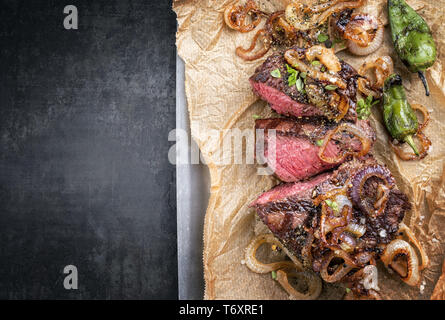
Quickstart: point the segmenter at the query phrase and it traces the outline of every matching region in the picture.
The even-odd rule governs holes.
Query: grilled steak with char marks
[[[281,180],[285,182],[292,182],[305,179],[330,169],[345,161],[344,159],[336,163],[327,163],[319,158],[319,151],[321,143],[329,131],[335,129],[338,124],[320,118],[302,119],[292,119],[276,118],[274,119],[260,119],[255,121],[255,128],[264,130],[264,141],[257,133],[257,143],[264,146],[264,161],[269,167],[274,169],[275,175]],[[352,138],[346,133],[341,134],[341,144],[337,141],[331,140],[324,151],[323,155],[329,158],[334,158],[339,156],[346,144],[349,150],[360,151],[361,145],[357,138]],[[376,138],[375,133],[367,120],[359,120],[356,125],[373,143]],[[275,130],[275,135],[270,135],[268,130]]]
[[[284,57],[284,52],[279,52],[268,57],[264,63],[257,68],[254,74],[249,80],[254,92],[262,99],[268,102],[273,110],[280,114],[297,117],[308,116],[326,116],[327,112],[326,108],[328,104],[329,96],[332,93],[323,89],[328,83],[318,81],[307,76],[306,91],[299,91],[295,85],[289,86],[288,81],[290,74],[287,70],[287,63]],[[356,122],[357,115],[355,110],[356,104],[357,80],[358,74],[350,65],[342,61],[341,64],[342,69],[337,75],[346,82],[347,88],[343,90],[336,89],[337,91],[347,97],[349,102],[350,107],[344,119]],[[280,70],[281,77],[275,77],[270,74],[276,69]],[[313,88],[319,88],[319,92]],[[300,51],[305,49],[296,49]]]
[[[332,190],[345,186],[349,187],[351,179],[363,169],[379,167],[389,173],[385,166],[378,163],[369,155],[359,160],[357,159],[342,164],[337,170],[319,175],[307,181],[281,184],[264,193],[256,200],[250,206],[256,209],[257,214],[273,233],[291,252],[300,257],[309,234],[316,235],[312,250],[312,267],[315,271],[319,271],[321,261],[326,251],[319,240],[321,206],[316,206],[313,201],[317,196],[325,194]],[[364,226],[366,230],[358,240],[361,251],[372,252],[379,256],[384,245],[389,243],[395,237],[405,213],[411,206],[406,196],[395,187],[390,190],[385,209],[381,215],[374,217],[362,211],[354,202],[351,223]],[[364,185],[364,195],[376,194],[378,182],[371,177]]]

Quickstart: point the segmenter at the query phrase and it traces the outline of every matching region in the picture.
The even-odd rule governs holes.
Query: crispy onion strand
[[[332,14],[340,12],[346,9],[350,9],[357,8],[363,6],[365,0],[356,0],[358,1],[341,2],[334,5],[330,7],[326,10],[318,17],[317,21],[317,25],[319,25],[325,22]]]
[[[271,263],[263,263],[259,261],[256,257],[256,251],[261,245],[265,243],[269,243],[277,246],[284,250],[286,254],[288,253],[281,243],[271,234],[264,234],[256,237],[251,242],[247,247],[245,253],[245,262],[247,267],[254,272],[259,273],[268,273],[277,270],[281,268],[290,267],[294,267],[298,269],[298,270],[302,270],[302,264],[297,260],[293,257],[297,261],[283,261]]]
[[[329,272],[329,266],[331,262],[334,258],[340,258],[345,259],[343,253],[339,250],[335,252],[331,251],[323,260],[321,266],[320,275],[324,281],[331,283],[339,281],[350,272],[353,268],[353,266],[347,264],[346,260],[337,267],[331,275]]]
[[[235,4],[227,7],[224,12],[224,20],[228,27],[243,33],[250,32],[260,23],[261,19],[261,14],[254,0],[248,0],[244,6],[242,6]],[[246,19],[249,15],[252,20],[250,23],[246,23]]]
[[[345,89],[347,85],[339,76],[335,75],[330,75],[332,74],[322,72],[313,67],[308,65],[300,59],[297,50],[291,49],[286,51],[284,56],[287,62],[293,67],[302,72],[306,72],[311,78],[316,79],[323,81],[327,81],[338,86],[341,89]]]
[[[385,79],[393,72],[393,62],[390,56],[384,56],[379,58],[373,62],[366,62],[359,68],[358,72],[361,77],[357,80],[358,86],[358,90],[366,96],[370,95],[377,99],[381,96],[381,92],[384,84]],[[367,71],[373,69],[376,81],[374,82],[366,75]]]
[[[322,284],[320,278],[312,272],[303,270],[303,267],[300,261],[293,255],[271,234],[263,234],[255,237],[246,248],[245,257],[245,262],[247,267],[254,272],[259,273],[268,273],[273,271],[277,271],[277,280],[282,286],[285,291],[294,299],[308,300],[315,299],[321,294]],[[275,245],[283,250],[289,257],[292,261],[283,261],[267,264],[259,262],[256,256],[257,249],[264,243]],[[308,288],[307,293],[298,292],[289,282],[289,278],[302,278],[306,283]]]
[[[329,132],[323,141],[323,145],[320,147],[318,155],[321,160],[327,163],[338,163],[342,161],[349,155],[360,157],[368,153],[371,147],[371,140],[358,128],[354,125],[346,122],[341,124],[334,129]],[[344,131],[352,134],[357,137],[360,141],[362,146],[360,151],[344,150],[337,156],[333,158],[331,157],[326,157],[324,154],[325,149],[332,139],[335,134]]]
[[[264,56],[269,50],[271,46],[271,41],[269,33],[264,29],[260,29],[255,35],[252,40],[251,44],[249,48],[245,49],[241,47],[237,47],[235,53],[245,61],[252,61],[260,58]],[[264,39],[261,41],[262,47],[253,54],[249,56],[249,53],[255,49],[257,45],[258,40],[261,36]]]
[[[370,216],[374,218],[384,212],[387,199],[383,201],[379,200],[382,198],[388,198],[388,193],[386,196],[377,194],[377,200],[373,206],[364,198],[363,193],[366,182],[371,178],[376,177],[382,180],[381,187],[389,190],[387,192],[395,186],[395,181],[388,169],[380,165],[375,165],[366,167],[355,173],[351,179],[350,187],[348,191],[353,203]]]
[[[322,288],[322,283],[320,278],[312,272],[308,271],[298,272],[293,271],[287,272],[283,270],[277,270],[277,280],[281,285],[286,292],[290,295],[291,299],[306,300],[312,300],[317,299],[321,292]],[[289,282],[289,278],[294,278],[305,281],[308,287],[307,293],[302,293],[296,290]]]
[[[419,155],[417,155],[413,152],[406,152],[403,148],[403,144],[399,144],[394,142],[390,139],[389,142],[393,150],[399,158],[405,161],[418,160],[425,158],[428,153],[431,142],[422,132],[418,132],[415,136],[420,140],[420,145],[421,147],[419,151]]]

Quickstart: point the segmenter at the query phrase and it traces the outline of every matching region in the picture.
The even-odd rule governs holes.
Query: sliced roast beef
[[[306,80],[305,90],[300,90],[294,85],[289,86],[288,80],[291,75],[288,71],[288,67],[284,57],[284,52],[277,52],[269,57],[263,64],[256,69],[255,73],[249,80],[254,92],[262,99],[268,102],[273,110],[280,114],[297,117],[308,116],[326,116],[331,112],[328,108],[329,102],[332,98],[333,91],[325,90],[326,84],[312,79],[308,76]],[[356,87],[357,73],[351,66],[344,62],[341,62],[342,69],[338,74],[347,84],[347,89],[337,91],[348,98],[350,107],[344,119],[352,121],[356,121],[356,114],[355,110],[356,102]],[[277,69],[280,71],[280,77],[273,76],[273,71]],[[299,50],[305,50],[296,48]]]
[[[281,180],[285,182],[293,182],[307,178],[330,169],[342,163],[345,159],[340,160],[338,163],[328,163],[319,158],[319,152],[321,144],[329,131],[334,129],[339,124],[327,121],[321,118],[301,119],[292,119],[277,118],[273,119],[260,119],[255,121],[255,125],[257,132],[257,144],[264,148],[263,156],[264,156],[263,162],[273,169],[276,176]],[[361,144],[356,138],[352,138],[347,134],[341,136],[341,143],[334,139],[331,140],[324,151],[324,156],[331,158],[337,157],[346,145],[349,150],[360,150]],[[375,141],[375,133],[367,120],[362,120],[357,122],[356,126],[373,142]],[[264,135],[259,135],[259,129],[264,129]]]
[[[351,182],[353,178],[367,170],[379,170],[390,176],[389,170],[385,166],[378,163],[369,155],[359,160],[357,159],[342,164],[336,171],[324,173],[304,182],[283,183],[264,193],[256,200],[250,206],[256,209],[257,214],[264,223],[281,242],[292,252],[302,258],[302,252],[310,238],[311,264],[315,271],[319,271],[323,259],[333,246],[327,248],[321,239],[321,205],[314,204],[315,199],[343,190],[349,190],[352,186]],[[347,224],[362,230],[360,235],[353,239],[358,246],[348,253],[352,256],[359,251],[362,258],[365,253],[372,253],[377,258],[383,247],[395,237],[405,213],[411,207],[407,197],[394,186],[388,191],[388,199],[382,213],[376,216],[362,210],[360,205],[345,196],[343,202],[345,206],[349,203],[352,214]],[[369,176],[363,183],[363,196],[377,195],[378,186],[383,180],[377,183],[376,177]],[[342,235],[352,237],[351,233],[345,231]],[[340,209],[338,215],[342,212],[341,204],[336,204]]]

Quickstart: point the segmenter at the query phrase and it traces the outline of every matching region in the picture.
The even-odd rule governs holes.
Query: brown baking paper
[[[223,10],[232,1],[210,0],[180,0],[172,2],[178,20],[177,43],[178,54],[185,62],[185,85],[192,136],[197,143],[210,170],[211,181],[210,198],[205,218],[203,256],[206,299],[289,299],[288,295],[270,275],[253,273],[242,263],[245,248],[256,232],[264,232],[268,229],[258,223],[254,210],[248,208],[248,204],[265,191],[279,182],[271,176],[258,175],[256,164],[225,164],[220,161],[223,140],[229,129],[254,130],[254,114],[267,117],[272,114],[269,107],[252,93],[248,79],[265,58],[251,62],[244,61],[235,55],[235,48],[239,46],[248,47],[255,31],[244,34],[228,29],[223,22]],[[445,75],[444,71],[445,59],[445,0],[410,0],[411,4],[427,21],[433,32],[438,47],[438,59],[434,66],[426,72],[431,91],[431,97],[425,96],[423,87],[416,74],[409,73],[395,54],[390,38],[388,25],[385,29],[385,44],[374,54],[364,57],[356,57],[341,51],[339,56],[357,68],[365,61],[374,61],[378,56],[391,55],[395,64],[395,71],[402,75],[410,103],[423,103],[431,113],[431,120],[425,132],[432,142],[432,149],[427,157],[421,161],[405,162],[398,159],[392,151],[388,143],[388,136],[381,121],[381,108],[373,108],[372,125],[376,129],[378,138],[373,153],[377,159],[387,165],[395,177],[399,188],[410,197],[414,209],[406,215],[404,221],[414,232],[425,248],[430,258],[430,266],[422,272],[422,281],[420,287],[409,287],[383,267],[379,266],[379,286],[384,299],[429,299],[441,272],[441,264],[444,258],[445,240]],[[383,22],[387,22],[386,5],[384,0],[368,0],[367,6],[359,9],[379,16]],[[320,299],[341,299],[344,292],[335,286],[324,284]],[[285,1],[259,1],[261,9],[270,12],[283,8]],[[221,132],[216,138],[209,132]]]

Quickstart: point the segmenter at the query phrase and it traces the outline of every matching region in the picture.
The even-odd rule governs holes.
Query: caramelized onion
[[[326,73],[320,71],[313,67],[308,65],[300,59],[297,50],[291,49],[286,51],[284,56],[287,62],[293,67],[302,72],[306,72],[309,77],[323,81],[327,81],[335,85],[341,89],[346,89],[346,84],[339,76]]]
[[[335,54],[333,48],[327,48],[321,45],[316,45],[307,49],[305,54],[308,61],[312,61],[316,58],[329,70],[336,73],[341,70],[341,64],[339,60]]]
[[[312,300],[317,299],[321,292],[322,287],[322,283],[319,277],[312,272],[308,271],[300,272],[287,272],[283,270],[277,270],[277,280],[281,285],[286,292],[291,296],[291,299],[306,300]],[[302,293],[296,290],[289,282],[289,278],[302,278],[306,283],[308,288],[306,293]]]
[[[387,168],[380,165],[375,165],[366,167],[357,172],[351,179],[351,186],[348,191],[353,203],[357,206],[363,211],[368,213],[369,216],[374,217],[378,215],[383,213],[384,209],[377,210],[369,205],[367,201],[363,197],[363,189],[365,185],[366,181],[372,177],[376,177],[380,178],[388,189],[390,189],[395,185],[395,181],[390,172]]]
[[[377,50],[383,44],[384,27],[380,20],[372,16],[364,14],[360,14],[352,17],[351,21],[346,26],[344,36],[348,40],[347,45],[350,52],[356,55],[362,56],[367,55]]]
[[[349,223],[347,227],[346,226],[346,231],[347,231],[353,234],[358,238],[362,237],[365,234],[366,230],[366,226],[357,224],[355,223]]]
[[[348,122],[345,122],[336,127],[333,131],[332,129],[323,140],[323,145],[320,147],[318,155],[321,160],[327,163],[338,163],[342,161],[349,155],[360,157],[368,153],[371,147],[371,140],[358,128],[354,125]],[[356,151],[347,150],[343,150],[339,155],[334,158],[329,158],[324,156],[324,152],[327,146],[330,142],[332,138],[336,133],[342,131],[346,131],[352,134],[357,137],[360,141],[362,146],[360,151],[356,152]]]
[[[248,61],[252,61],[262,57],[267,53],[271,46],[271,39],[269,33],[264,29],[260,29],[255,35],[252,40],[252,42],[249,48],[245,49],[241,47],[237,47],[236,50],[236,54],[244,60]],[[256,53],[249,55],[250,52],[254,50],[257,44],[259,36],[263,38],[262,44],[262,48],[256,51]]]
[[[415,136],[420,140],[420,146],[419,155],[416,155],[412,150],[409,152],[404,151],[403,148],[403,144],[399,144],[394,142],[391,140],[389,142],[393,150],[400,159],[407,161],[416,160],[420,160],[424,158],[428,153],[430,145],[431,147],[431,142],[422,132],[418,132]]]
[[[397,239],[390,242],[390,243],[386,248],[381,257],[382,262],[384,263],[386,267],[390,267],[394,270],[400,275],[402,280],[406,283],[411,286],[415,286],[419,285],[420,277],[418,260],[414,250],[405,240]],[[407,260],[407,264],[406,268],[402,266],[395,261],[394,262],[395,258],[399,258],[401,256],[405,256]]]
[[[419,267],[419,270],[422,270],[429,266],[429,259],[425,251],[422,246],[409,227],[408,227],[403,223],[401,223],[398,232],[403,233],[412,244],[416,247],[420,254],[421,261],[422,261]]]
[[[376,266],[372,265],[368,265],[363,268],[363,274],[364,276],[362,281],[363,285],[366,290],[371,290],[379,291],[380,289],[378,286],[378,271]]]
[[[347,263],[345,259],[345,252],[339,250],[335,252],[331,251],[323,260],[321,266],[320,275],[324,281],[331,283],[336,282],[342,279],[349,272],[353,269],[353,265]],[[332,274],[329,274],[329,266],[331,262],[334,258],[341,258],[345,261],[339,265]],[[346,258],[351,261],[348,262],[352,263],[352,260],[349,258]]]
[[[339,248],[338,241],[345,228],[348,224],[352,217],[352,208],[348,206],[344,206],[341,212],[340,216],[336,216],[334,211],[327,206],[326,202],[323,202],[320,220],[320,238],[325,245],[330,248],[335,250]],[[331,230],[333,234],[332,241],[328,243],[326,236]]]
[[[332,14],[340,12],[346,9],[358,8],[359,7],[363,6],[365,0],[356,0],[358,1],[341,2],[334,5],[330,7],[326,10],[319,16],[317,20],[317,24],[319,25],[325,22]]]
[[[277,270],[281,268],[285,268],[296,267],[302,270],[301,263],[299,265],[295,265],[292,261],[283,261],[271,263],[263,263],[259,261],[256,257],[256,251],[261,245],[265,243],[269,243],[281,248],[284,249],[281,243],[271,234],[263,234],[255,237],[247,247],[245,253],[245,262],[247,267],[254,272],[259,273],[268,273]]]
[[[252,31],[261,21],[261,13],[258,9],[254,0],[248,0],[244,6],[234,4],[226,8],[224,12],[224,20],[228,27],[235,30],[244,33]],[[247,16],[250,16],[252,20],[250,23],[246,23]]]
[[[372,88],[371,83],[367,78],[359,78],[357,79],[358,91],[359,91],[364,95],[367,97],[367,96],[371,96],[376,99],[379,99],[381,95],[381,93],[379,90]]]
[[[393,72],[393,62],[390,56],[384,56],[379,58],[373,62],[366,62],[359,68],[358,73],[362,76],[358,80],[358,90],[366,96],[370,95],[378,99],[381,95],[381,91],[383,87],[385,79]],[[374,73],[376,81],[374,82],[366,75],[367,71],[374,68]]]
[[[411,104],[411,108],[416,111],[417,110],[421,112],[423,117],[423,122],[420,124],[419,122],[418,131],[418,132],[422,132],[427,125],[428,125],[430,118],[430,116],[428,110],[422,105],[418,104]]]
[[[379,24],[375,17],[365,14],[359,14],[351,17],[350,21],[346,24],[343,37],[361,47],[367,47],[371,41],[375,38],[376,32],[378,30]]]
[[[376,213],[377,216],[381,215],[384,211],[386,207],[386,204],[389,198],[390,188],[383,184],[379,184],[377,190],[377,200],[374,204],[374,209],[377,210]]]

